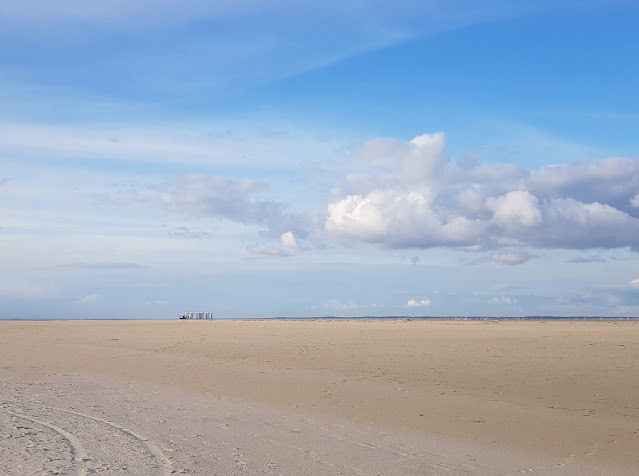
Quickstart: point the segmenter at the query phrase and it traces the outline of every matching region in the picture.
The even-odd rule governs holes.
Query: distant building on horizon
[[[187,312],[183,313],[180,317],[180,319],[214,319],[214,317],[213,312],[205,311],[207,312]]]

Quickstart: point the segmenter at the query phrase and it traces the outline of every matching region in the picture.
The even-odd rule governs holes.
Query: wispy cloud
[[[311,134],[296,133],[294,137],[275,134],[267,129],[230,123],[181,123],[159,124],[142,126],[135,123],[121,123],[77,125],[60,125],[44,123],[12,122],[0,122],[0,150],[6,154],[25,160],[33,159],[49,162],[64,161],[68,159],[159,164],[206,165],[258,166],[262,168],[276,168],[299,165],[296,158],[300,150],[305,150],[308,160],[324,157],[344,145],[340,140],[328,141]]]
[[[222,218],[247,224],[253,224],[265,227],[270,233],[281,238],[285,247],[290,248],[295,238],[285,233],[309,234],[312,217],[306,213],[293,213],[286,211],[284,204],[267,198],[261,198],[268,188],[267,183],[245,180],[233,180],[223,177],[215,177],[200,175],[190,175],[156,187],[158,194],[154,199],[159,200],[165,210],[175,213],[194,216],[208,216]]]
[[[602,263],[606,262],[606,260],[599,256],[585,257],[580,257],[575,257],[568,260],[565,262],[571,263],[575,263],[579,264],[586,263]]]
[[[56,267],[63,268],[87,269],[100,270],[117,270],[138,269],[142,267],[141,265],[135,263],[117,262],[104,262],[100,263],[76,263],[60,264]]]
[[[163,228],[166,229],[169,234],[178,237],[184,238],[197,239],[206,237],[210,236],[210,232],[206,231],[194,229],[192,227],[184,226],[177,226],[171,227],[167,225],[163,225]]]
[[[47,77],[49,84],[74,85],[79,89],[125,97],[166,99],[166,95],[197,104],[202,102],[204,91],[207,98],[220,98],[259,85],[327,66],[356,55],[411,39],[481,23],[516,17],[542,11],[562,9],[569,1],[510,2],[505,0],[486,0],[480,3],[470,0],[406,0],[399,5],[380,0],[366,2],[310,1],[261,2],[254,0],[227,1],[175,0],[125,2],[120,0],[84,2],[64,0],[52,4],[42,0],[26,0],[19,2],[3,2],[0,6],[0,38],[18,45],[36,60],[31,65],[9,55],[5,63],[8,70],[23,72],[22,77]],[[113,46],[121,43],[127,39],[127,49],[115,50]],[[116,64],[119,76],[114,80],[110,74]],[[603,2],[591,0],[594,5]]]

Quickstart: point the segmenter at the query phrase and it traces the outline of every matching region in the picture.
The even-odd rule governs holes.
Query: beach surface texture
[[[177,321],[76,321],[0,322],[0,475],[271,475],[411,475],[434,474],[501,475],[637,475],[639,464],[639,325],[636,321],[436,321],[414,320],[241,320]]]

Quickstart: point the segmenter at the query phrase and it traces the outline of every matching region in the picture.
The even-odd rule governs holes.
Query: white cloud
[[[299,248],[297,241],[294,234],[290,231],[281,234],[280,239],[281,244],[283,248],[294,251]]]
[[[493,297],[490,302],[493,304],[517,304],[517,299],[509,297],[510,296],[503,296],[499,297]]]
[[[591,163],[545,167],[531,171],[507,163],[487,166],[474,162],[450,163],[445,150],[446,139],[442,133],[420,135],[408,143],[387,139],[367,142],[361,149],[361,159],[371,168],[368,172],[348,175],[334,190],[324,227],[329,236],[346,241],[370,243],[389,248],[427,248],[437,246],[458,246],[468,250],[494,249],[513,245],[544,248],[584,249],[629,247],[634,250],[639,249],[639,219],[634,204],[639,204],[636,185],[639,180],[639,159],[606,159]],[[518,264],[525,260],[523,255],[511,256],[507,253],[497,253],[493,259],[508,264]]]
[[[425,300],[421,299],[423,300],[410,299],[407,303],[405,307],[411,308],[415,308],[428,307],[431,305],[431,301],[427,299]]]
[[[434,179],[440,172],[440,168],[444,166],[446,158],[445,154],[446,140],[445,134],[441,132],[430,134],[424,134],[416,137],[410,141],[410,147],[400,162],[400,172],[403,179],[408,182],[422,182]]]
[[[630,202],[631,206],[635,207],[639,207],[639,193],[632,198],[631,198]]]
[[[532,227],[540,224],[542,220],[542,216],[538,206],[538,199],[527,191],[513,191],[496,198],[490,197],[486,203],[488,209],[494,212],[492,219],[494,223],[508,231],[514,231],[524,227]]]
[[[637,279],[632,280],[629,284],[630,287],[637,288],[639,289],[639,278],[635,278]]]
[[[434,194],[428,189],[410,190],[388,188],[374,190],[366,195],[349,195],[345,199],[329,204],[328,209],[329,213],[324,228],[334,236],[348,240],[368,242],[396,248],[433,246],[445,244],[460,245],[473,243],[480,235],[481,227],[478,221],[461,216],[440,216],[430,208]]]
[[[99,295],[95,294],[91,295],[88,295],[81,299],[79,302],[83,304],[93,303],[97,301],[99,299]]]
[[[508,253],[495,253],[491,255],[491,260],[499,263],[512,266],[521,264],[530,259],[530,256],[525,253],[516,253],[510,252]]]

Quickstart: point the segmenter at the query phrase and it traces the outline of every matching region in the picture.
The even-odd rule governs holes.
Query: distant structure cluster
[[[214,318],[213,313],[214,312],[186,312],[180,316],[180,319],[212,319]]]

